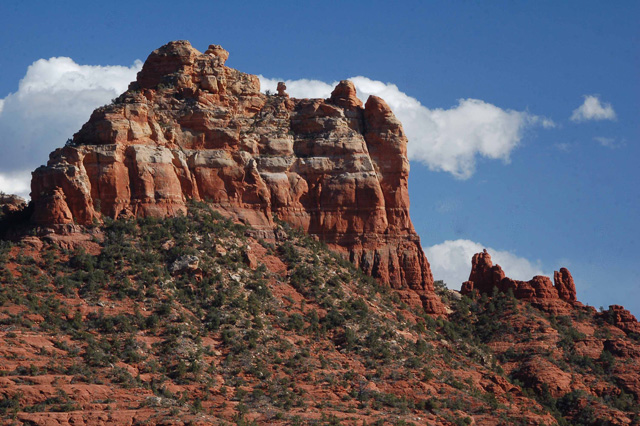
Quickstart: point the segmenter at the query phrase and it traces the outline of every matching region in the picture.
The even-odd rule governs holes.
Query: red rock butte
[[[516,280],[506,277],[504,272],[498,264],[494,265],[489,252],[485,251],[473,255],[471,272],[468,280],[462,284],[461,293],[466,295],[475,290],[480,293],[491,294],[496,289],[501,292],[507,292],[511,290],[516,298],[529,301],[541,308],[555,314],[566,314],[572,305],[580,304],[576,299],[576,288],[571,274],[566,267],[554,272],[554,284],[549,277],[538,275],[527,281]]]
[[[211,45],[203,54],[184,41],[174,41],[152,52],[130,88],[110,105],[96,109],[71,142],[51,154],[47,165],[34,170],[32,181],[33,223],[49,228],[72,223],[86,225],[106,217],[166,217],[185,213],[190,200],[203,201],[269,236],[277,217],[316,236],[345,255],[365,272],[393,288],[411,305],[422,305],[428,313],[444,313],[444,309],[434,291],[431,270],[409,216],[407,138],[400,123],[384,100],[371,95],[363,107],[351,82],[341,81],[328,99],[294,99],[286,95],[284,84],[279,86],[278,95],[262,95],[258,77],[224,66],[229,54],[221,46]]]

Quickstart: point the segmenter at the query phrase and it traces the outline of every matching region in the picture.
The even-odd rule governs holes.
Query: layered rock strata
[[[205,201],[268,235],[276,217],[319,237],[333,248],[343,252],[361,269],[397,290],[409,304],[422,304],[428,312],[443,313],[443,308],[433,291],[433,278],[409,216],[407,140],[401,125],[383,99],[371,95],[363,107],[352,83],[343,80],[328,99],[291,99],[281,84],[277,95],[263,95],[257,77],[224,66],[229,53],[215,44],[202,54],[185,41],[175,41],[155,50],[146,61],[135,82],[113,104],[97,109],[68,145],[53,152],[47,165],[35,170],[32,181],[33,223],[47,226],[73,223],[88,224],[105,216],[171,216],[186,212],[188,200]]]
[[[529,301],[544,309],[557,313],[563,313],[573,305],[580,303],[576,301],[576,288],[570,272],[564,267],[554,273],[554,284],[549,277],[537,275],[528,281],[516,280],[506,277],[504,272],[498,264],[493,264],[490,254],[485,250],[481,253],[473,255],[471,272],[468,281],[462,283],[461,294],[469,294],[475,290],[480,293],[490,294],[494,291],[507,292],[511,290],[516,298]]]

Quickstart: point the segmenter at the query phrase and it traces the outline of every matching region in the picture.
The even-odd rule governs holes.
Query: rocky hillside
[[[363,107],[351,82],[340,82],[329,99],[290,99],[282,87],[277,95],[268,96],[261,93],[258,78],[224,66],[229,53],[215,44],[202,54],[185,41],[171,42],[151,54],[130,89],[111,104],[98,110],[66,146],[52,153],[48,165],[35,170],[32,183],[33,223],[49,226],[76,223],[86,225],[107,216],[166,217],[186,212],[188,200],[205,200],[226,214],[264,232],[269,240],[275,217],[311,233],[345,255],[368,274],[395,288],[406,302],[436,314],[445,313],[434,294],[431,271],[409,216],[407,140],[401,125],[383,100],[372,95]]]
[[[323,244],[282,222],[274,227],[275,241],[266,242],[257,230],[224,219],[206,204],[189,204],[188,215],[160,220],[155,218],[123,219],[89,227],[69,248],[69,236],[25,237],[18,243],[2,242],[0,249],[0,414],[4,424],[68,425],[91,424],[230,424],[405,425],[414,424],[483,425],[544,424],[549,425],[638,424],[640,388],[640,335],[628,328],[616,308],[601,313],[579,305],[558,316],[515,298],[511,292],[463,296],[438,284],[437,289],[450,314],[447,318],[434,319],[421,308],[408,306],[395,292],[368,277]]]

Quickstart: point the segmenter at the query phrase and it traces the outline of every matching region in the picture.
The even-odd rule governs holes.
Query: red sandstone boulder
[[[213,44],[203,55],[185,41],[176,41],[155,50],[146,61],[136,80],[115,104],[97,109],[68,146],[53,152],[47,165],[35,171],[32,179],[33,223],[47,226],[75,222],[86,225],[105,216],[172,216],[186,212],[188,200],[203,200],[254,228],[268,238],[272,236],[275,216],[318,237],[334,249],[342,252],[362,269],[398,291],[407,303],[423,306],[430,313],[446,312],[433,291],[433,276],[409,216],[407,140],[401,125],[383,99],[370,97],[363,109],[352,82],[341,81],[328,99],[291,99],[287,96],[268,96],[261,94],[258,78],[224,66],[229,52]],[[278,93],[285,95],[283,84]]]
[[[254,270],[259,266],[259,264],[258,257],[251,250],[251,246],[247,246],[246,249],[244,249],[242,253],[244,262],[250,268]]]

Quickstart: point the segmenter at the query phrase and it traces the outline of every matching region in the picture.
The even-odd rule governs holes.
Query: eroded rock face
[[[370,97],[363,108],[351,82],[341,81],[329,99],[290,99],[280,86],[279,96],[261,95],[258,78],[224,66],[229,53],[215,44],[202,54],[185,41],[175,41],[155,50],[146,61],[136,80],[114,104],[95,110],[90,119],[75,136],[72,144],[53,152],[47,165],[33,172],[32,195],[35,211],[31,221],[44,225],[73,223],[88,224],[104,215],[115,217],[123,215],[164,217],[186,212],[188,199],[206,201],[230,215],[268,234],[276,217],[319,237],[333,248],[342,251],[363,270],[399,291],[407,302],[423,305],[430,313],[445,312],[433,289],[433,278],[409,216],[407,140],[401,125],[382,98]]]
[[[7,214],[20,211],[26,207],[26,201],[22,198],[16,195],[10,194],[5,194],[0,192],[0,213]]]
[[[571,375],[563,371],[552,363],[544,359],[538,359],[526,363],[513,375],[542,394],[543,389],[547,391],[554,397],[560,397],[573,389]]]
[[[561,267],[559,271],[554,271],[554,279],[555,287],[557,291],[560,298],[564,300],[571,301],[576,301],[576,290],[574,282],[572,277],[568,269]]]
[[[463,283],[461,292],[464,294],[468,294],[474,289],[481,293],[491,293],[494,287],[499,287],[500,282],[505,278],[505,274],[499,265],[493,265],[491,257],[486,249],[481,253],[476,253],[472,259],[472,267],[469,280]]]
[[[632,313],[620,305],[610,305],[608,310],[599,313],[599,316],[607,321],[628,333],[640,333],[640,324]]]
[[[486,250],[473,256],[471,273],[468,280],[462,284],[461,294],[468,294],[475,290],[481,293],[491,294],[495,288],[502,293],[511,290],[516,298],[531,301],[546,309],[555,313],[561,313],[567,309],[567,304],[571,305],[576,303],[576,291],[572,276],[566,267],[554,272],[554,284],[547,276],[536,276],[528,281],[520,281],[506,277],[504,272],[499,265],[493,265],[490,254]]]

